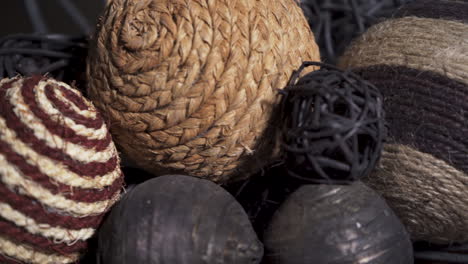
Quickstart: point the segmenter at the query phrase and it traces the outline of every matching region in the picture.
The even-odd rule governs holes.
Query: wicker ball
[[[84,37],[80,38],[57,34],[15,34],[4,37],[0,39],[0,78],[10,77],[11,78],[20,75],[26,76],[46,74],[54,79],[65,82],[80,81],[84,80],[85,64],[85,60],[87,52],[87,41]]]
[[[157,175],[176,172],[201,177],[220,183],[246,178],[257,168],[271,161],[276,152],[273,148],[274,138],[268,129],[277,97],[277,90],[285,86],[293,69],[298,67],[303,60],[319,60],[318,49],[306,20],[295,0],[247,0],[235,1],[225,0],[203,1],[168,0],[113,0],[107,7],[90,50],[87,74],[89,82],[89,92],[96,105],[107,113],[113,124],[112,131],[123,153],[133,159],[135,164]]]
[[[75,262],[87,247],[87,239],[93,235],[104,214],[119,197],[123,179],[119,164],[119,158],[105,123],[92,104],[79,93],[66,84],[39,75],[27,78],[4,79],[0,81],[0,263],[70,263]]]
[[[211,181],[180,175],[164,175],[139,184],[123,196],[122,200],[114,207],[99,232],[98,253],[98,261],[102,264],[125,264],[129,263],[148,264],[158,263],[183,264],[259,264],[263,255],[263,247],[252,228],[247,215],[237,201],[222,188]]]
[[[390,16],[400,5],[413,0],[318,0],[300,0],[302,8],[314,33],[321,52],[323,62],[335,63],[337,58],[341,55],[354,38],[360,35],[369,27],[377,22],[380,18]]]
[[[292,79],[290,85],[283,91],[282,110],[284,117],[283,139],[286,156],[286,162],[290,175],[309,182],[317,182],[340,183],[352,181],[368,174],[373,168],[381,153],[382,142],[385,135],[384,118],[381,95],[378,89],[351,72],[343,72],[331,66],[308,62],[303,65]],[[306,66],[318,65],[322,66],[320,70],[312,72],[297,80],[298,75]]]
[[[424,240],[436,243],[446,243],[468,241],[468,142],[466,138],[468,127],[468,3],[461,1],[425,1],[414,2],[400,9],[394,17],[372,27],[347,50],[340,63],[342,68],[351,68],[380,89],[383,94],[389,127],[389,135],[378,170],[365,180],[382,194],[407,226],[414,240]]]

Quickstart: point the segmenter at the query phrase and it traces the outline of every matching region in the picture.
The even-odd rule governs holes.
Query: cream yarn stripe
[[[0,237],[0,253],[5,255],[27,263],[36,264],[63,264],[70,263],[74,262],[78,260],[79,256],[78,254],[74,254],[66,256],[60,255],[48,255],[21,244],[18,245],[7,239],[1,236]]]
[[[351,68],[364,67],[381,64],[390,65],[398,65],[405,66],[424,71],[431,71],[468,84],[468,25],[463,23],[438,19],[407,17],[385,21],[372,27],[352,44],[341,58],[339,65],[343,68]]]
[[[96,110],[94,106],[91,102],[87,100],[83,100],[83,101],[87,106],[88,109],[82,110],[77,107],[74,103],[65,98],[62,94],[58,89],[54,89],[56,93],[55,93],[58,99],[59,99],[63,102],[68,103],[70,106],[74,111],[76,113],[86,118],[96,119],[98,111]],[[80,97],[84,96],[76,89],[71,88],[68,84],[61,82],[58,81],[54,79],[49,79],[46,81],[41,81],[39,84],[43,83],[54,84],[57,86],[61,86]],[[92,109],[94,110],[89,110]]]
[[[15,152],[24,157],[29,164],[37,167],[41,173],[48,175],[51,179],[70,186],[75,187],[94,189],[101,189],[112,184],[120,175],[119,162],[117,162],[116,167],[110,172],[102,176],[90,177],[83,177],[69,170],[64,164],[55,161],[46,156],[41,155],[37,153],[27,145],[16,137],[16,133],[7,127],[4,119],[0,116],[0,139],[8,144]]]
[[[7,96],[10,102],[14,106],[13,110],[17,116],[25,126],[29,127],[34,132],[34,136],[43,141],[47,146],[60,149],[75,160],[83,163],[96,162],[105,162],[112,158],[116,154],[115,146],[110,143],[105,150],[98,152],[93,149],[89,149],[79,145],[64,140],[60,137],[52,133],[43,125],[41,120],[36,117],[25,102],[23,97],[21,94],[21,88],[23,80],[12,83],[12,88],[7,90]]]
[[[63,114],[54,107],[45,94],[45,87],[49,84],[50,80],[48,82],[42,81],[35,87],[37,100],[39,107],[53,120],[57,122],[62,123],[66,126],[73,130],[76,134],[87,137],[89,139],[104,139],[107,135],[108,131],[105,123],[98,129],[88,128],[80,124],[78,124],[72,119],[63,115]],[[88,114],[92,111],[87,111],[83,114],[76,112],[77,108],[72,102],[66,100],[61,94],[60,89],[54,89],[54,93],[58,99],[61,97],[61,101],[69,105],[74,109],[76,113],[81,115],[84,118],[93,118]]]
[[[3,154],[0,154],[0,176],[4,184],[11,189],[19,188],[20,193],[34,198],[42,204],[60,211],[77,216],[85,216],[101,214],[106,211],[115,201],[115,197],[107,200],[91,203],[79,202],[68,199],[60,195],[56,195],[52,193],[47,189],[30,180],[19,170],[14,166],[7,162]]]
[[[79,240],[85,240],[91,237],[94,233],[96,229],[90,228],[85,228],[77,230],[74,230],[57,227],[50,226],[50,224],[38,223],[33,219],[26,216],[20,212],[12,208],[10,205],[0,202],[0,216],[9,221],[13,223],[17,226],[22,227],[32,234],[41,236],[53,239],[54,242],[71,244]]]

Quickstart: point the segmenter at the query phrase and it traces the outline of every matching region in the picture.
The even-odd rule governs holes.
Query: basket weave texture
[[[220,183],[245,178],[256,168],[272,160],[274,136],[267,129],[272,119],[272,107],[277,104],[277,91],[286,85],[293,70],[298,68],[306,60],[319,60],[319,52],[312,33],[300,8],[294,0],[261,1],[243,0],[162,0],[113,0],[107,7],[90,50],[87,73],[89,84],[89,94],[97,106],[106,112],[112,123],[111,130],[123,153],[139,166],[157,175],[169,172],[179,172],[209,179]]]

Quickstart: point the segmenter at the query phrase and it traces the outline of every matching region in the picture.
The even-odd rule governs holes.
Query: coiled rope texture
[[[167,0],[163,1],[145,0],[114,0],[108,6],[91,48],[88,63],[89,94],[99,108],[105,111],[112,122],[111,130],[121,150],[139,166],[158,175],[171,171],[207,178],[221,183],[246,177],[258,167],[268,162],[273,152],[273,135],[267,131],[273,107],[276,103],[277,91],[285,86],[293,70],[298,68],[305,60],[319,60],[319,53],[312,34],[298,5],[294,0],[262,1],[240,0]]]

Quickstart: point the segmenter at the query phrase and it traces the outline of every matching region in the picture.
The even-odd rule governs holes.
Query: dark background
[[[32,33],[34,28],[31,23],[23,0],[1,0],[2,4],[0,8],[0,37],[10,34],[17,33]],[[81,35],[80,32],[79,27],[74,24],[73,21],[63,9],[58,0],[35,0],[39,5],[43,17],[46,21],[50,33],[65,33],[75,35]],[[104,5],[104,0],[70,0],[80,11],[91,25],[95,25],[97,21],[97,18],[103,9]]]

